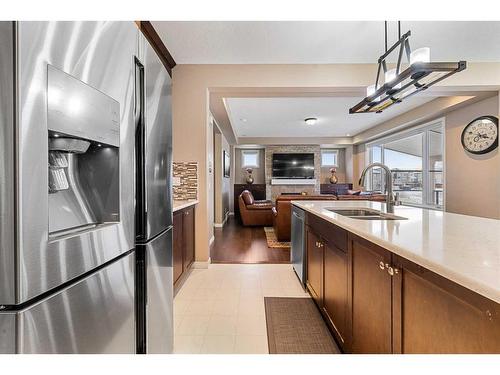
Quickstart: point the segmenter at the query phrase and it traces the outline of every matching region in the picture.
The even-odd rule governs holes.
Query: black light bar
[[[348,110],[350,114],[357,113],[380,113],[394,104],[401,102],[402,100],[426,89],[438,82],[456,73],[466,69],[466,61],[460,61],[455,63],[443,62],[415,63],[399,74],[396,77],[390,84],[385,84],[380,87],[371,95],[366,98]],[[396,88],[400,83],[402,87]]]
[[[410,31],[401,36],[400,29],[400,23],[398,23],[399,35],[398,41],[388,49],[387,46],[387,21],[385,24],[385,53],[379,57],[377,74],[375,82],[375,91],[372,95],[368,96],[348,110],[350,114],[359,113],[380,113],[394,104],[399,103],[404,99],[409,97],[428,88],[438,82],[456,73],[466,69],[466,61],[452,62],[415,62],[403,71],[401,71],[403,55],[405,55],[410,64],[410,59],[411,51],[409,43]],[[396,69],[396,76],[389,82],[384,84],[379,87],[379,82],[381,73],[387,73],[387,65],[386,60],[390,54],[398,48],[399,47]]]

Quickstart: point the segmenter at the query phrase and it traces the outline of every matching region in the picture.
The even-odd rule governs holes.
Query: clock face
[[[491,116],[483,116],[474,120],[466,126],[462,133],[462,144],[465,150],[474,154],[484,154],[493,150],[498,146],[498,118]]]

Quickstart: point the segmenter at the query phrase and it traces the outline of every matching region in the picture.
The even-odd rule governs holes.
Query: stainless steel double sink
[[[327,210],[335,213],[340,215],[355,219],[364,220],[406,220],[407,218],[388,213],[385,213],[378,210],[368,208],[356,209],[347,208],[345,209],[340,209],[328,208]]]

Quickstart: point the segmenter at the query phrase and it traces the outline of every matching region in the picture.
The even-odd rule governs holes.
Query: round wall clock
[[[475,119],[468,124],[463,131],[461,137],[462,146],[467,151],[473,154],[484,154],[492,151],[498,147],[498,118],[493,116],[482,116]]]

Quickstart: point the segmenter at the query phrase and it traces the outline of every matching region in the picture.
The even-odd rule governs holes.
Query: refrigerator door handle
[[[136,142],[135,146],[136,160],[135,166],[136,172],[136,238],[143,241],[147,236],[147,230],[146,226],[147,220],[147,191],[145,183],[145,162],[146,158],[145,141],[146,134],[145,133],[145,86],[144,67],[137,57],[135,57],[135,105]]]

